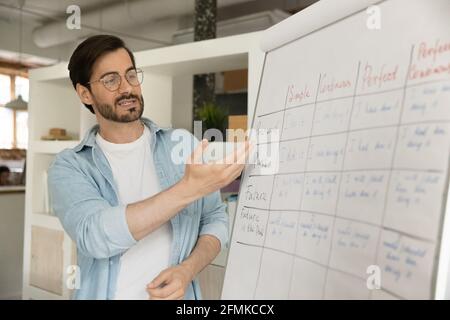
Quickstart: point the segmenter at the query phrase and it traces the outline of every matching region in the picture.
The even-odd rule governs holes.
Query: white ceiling
[[[32,60],[34,56],[43,58],[42,63],[67,59],[70,54],[79,42],[88,35],[85,31],[87,27],[98,23],[100,15],[104,21],[100,30],[122,36],[132,50],[142,50],[171,44],[173,36],[177,30],[184,29],[192,26],[193,0],[63,0],[25,0],[22,12],[22,49],[18,44],[20,29],[20,6],[21,0],[0,0],[0,58],[6,59],[17,60],[18,52],[22,50],[22,56]],[[227,19],[262,11],[277,9],[285,10],[297,6],[304,6],[318,0],[218,0],[218,17]],[[78,33],[69,31],[65,27],[65,21],[68,16],[65,9],[74,3],[81,8],[81,24],[85,23],[86,28]],[[121,13],[124,7],[136,9],[134,13],[140,19],[127,19]],[[146,11],[151,18],[147,18]]]
[[[134,1],[132,0],[26,0],[23,9],[23,16],[24,22],[43,23],[54,20],[50,18],[60,18],[64,16],[67,7],[74,4],[78,5],[83,13],[120,2]],[[19,11],[15,8],[20,8],[19,0],[0,0],[0,19],[11,20],[19,19],[20,15]]]
[[[25,3],[23,7],[23,15],[24,21],[31,21],[39,23],[44,23],[54,20],[51,18],[59,18],[64,17],[65,10],[70,5],[75,4],[80,7],[82,13],[83,13],[108,7],[115,4],[122,3],[125,5],[137,0],[25,0]],[[19,19],[19,12],[16,8],[20,7],[20,0],[0,0],[0,19],[4,19],[8,20],[15,19]],[[246,1],[238,0],[218,0],[221,4],[228,5]],[[246,0],[249,2],[266,1],[266,2],[271,0]],[[184,0],[179,0],[181,6]],[[155,0],[146,0],[150,2]]]

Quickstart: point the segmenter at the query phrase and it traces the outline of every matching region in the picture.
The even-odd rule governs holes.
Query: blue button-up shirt
[[[95,137],[99,127],[95,125],[88,133],[82,142],[73,149],[66,149],[58,154],[49,169],[48,182],[54,211],[59,218],[65,230],[77,246],[77,263],[80,269],[80,288],[76,290],[73,297],[77,299],[113,299],[120,266],[121,255],[136,243],[128,227],[126,220],[126,206],[119,202],[118,193],[108,161],[96,141]],[[170,220],[173,232],[170,265],[177,265],[186,259],[192,251],[200,234],[209,234],[218,238],[223,249],[228,243],[228,217],[225,204],[221,200],[218,190],[192,203],[182,210]],[[174,157],[182,155],[185,159],[193,150],[199,142],[188,131],[177,129],[175,134],[173,129],[159,127],[150,120],[143,118],[143,123],[151,130],[151,147],[156,171],[162,191],[168,188],[183,178],[185,168],[184,163],[173,161]],[[197,278],[186,289],[185,299],[201,299],[201,293]]]

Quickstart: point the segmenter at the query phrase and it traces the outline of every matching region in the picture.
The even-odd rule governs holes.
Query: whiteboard
[[[450,1],[446,0],[345,0],[322,0],[266,31],[262,44],[266,53],[252,128],[260,130],[257,143],[258,162],[246,166],[241,184],[222,294],[222,299],[428,299],[445,297],[449,279],[450,229],[449,216],[446,212],[450,141]],[[366,10],[371,5],[376,5],[381,18],[381,29],[368,29],[367,23],[370,16]]]

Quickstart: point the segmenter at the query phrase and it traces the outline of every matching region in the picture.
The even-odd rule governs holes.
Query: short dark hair
[[[135,59],[133,53],[126,46],[123,40],[113,35],[96,35],[88,38],[78,45],[71,57],[68,66],[70,78],[75,89],[78,82],[90,90],[89,80],[92,75],[92,69],[96,61],[102,56],[107,53],[123,48],[127,51],[135,68]],[[95,113],[91,105],[84,104],[92,113]]]

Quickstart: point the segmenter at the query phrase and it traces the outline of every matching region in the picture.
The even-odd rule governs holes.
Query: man
[[[10,179],[10,169],[6,166],[2,165],[1,167],[0,165],[0,186],[5,186],[10,184],[9,177]]]
[[[236,163],[207,165],[201,163],[202,153],[208,142],[203,141],[194,149],[186,164],[178,164],[171,159],[173,149],[177,142],[171,139],[172,130],[158,127],[153,121],[141,117],[144,109],[144,100],[141,93],[142,71],[136,68],[133,55],[120,38],[107,35],[98,35],[87,39],[77,47],[71,58],[68,66],[71,80],[81,101],[96,117],[98,124],[91,129],[80,144],[73,149],[68,149],[58,154],[49,171],[49,184],[54,209],[64,228],[77,245],[81,284],[74,297],[80,299],[201,299],[196,275],[214,259],[227,242],[227,215],[218,190],[233,181],[241,173],[246,153],[242,152],[231,156],[241,160]],[[189,132],[183,131],[184,138],[193,138]]]

